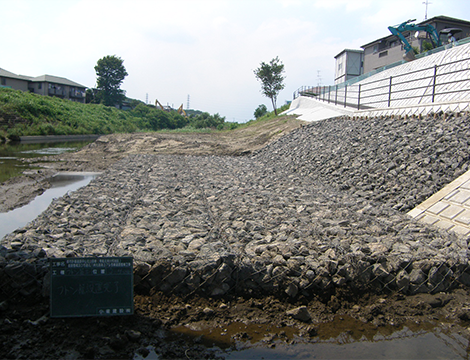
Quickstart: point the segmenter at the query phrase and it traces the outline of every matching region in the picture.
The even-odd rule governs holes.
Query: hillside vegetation
[[[57,98],[44,96],[0,87],[0,134],[2,138],[33,135],[64,135],[126,133],[156,131],[164,129],[179,129],[187,127],[195,129],[207,128],[218,129],[230,129],[238,126],[234,123],[225,123],[225,118],[217,114],[213,115],[203,112],[187,118],[175,112],[166,112],[151,106],[140,103],[131,110],[123,110],[98,104],[83,104]]]

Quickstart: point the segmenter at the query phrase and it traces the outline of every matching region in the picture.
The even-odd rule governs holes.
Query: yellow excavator
[[[156,98],[155,103],[156,108],[160,108],[162,110],[167,112],[176,111],[178,112],[178,114],[182,115],[185,117],[187,117],[187,115],[184,109],[183,110],[183,105],[182,103],[178,109],[179,110],[176,110],[169,106],[163,106]]]
[[[181,104],[177,111],[178,113],[179,114],[185,116],[183,117],[187,117],[187,115],[184,109],[183,108],[183,104]]]
[[[157,108],[161,108],[159,109],[164,110],[163,106],[161,104],[158,100],[157,98],[155,101],[155,107]]]

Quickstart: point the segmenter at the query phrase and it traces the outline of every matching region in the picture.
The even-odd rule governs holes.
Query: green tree
[[[255,118],[257,119],[263,116],[267,113],[267,109],[266,105],[262,104],[258,106],[254,113]]]
[[[94,68],[97,76],[97,91],[98,89],[97,97],[100,103],[109,106],[120,105],[125,98],[125,92],[119,88],[124,79],[128,74],[123,64],[123,60],[115,55],[111,56],[108,55],[98,60],[97,64]]]
[[[208,128],[214,128],[214,129],[223,127],[225,121],[225,117],[221,116],[217,113],[211,116],[208,112],[203,112],[190,118],[189,122],[191,126],[197,129]]]
[[[423,41],[422,46],[422,52],[426,52],[433,49],[433,47],[432,43],[431,43],[427,41]]]
[[[275,115],[277,115],[276,103],[278,94],[285,86],[283,82],[285,78],[283,75],[284,70],[284,66],[277,56],[268,63],[261,62],[260,67],[254,70],[254,73],[257,79],[261,82],[262,90],[263,95],[271,99]]]

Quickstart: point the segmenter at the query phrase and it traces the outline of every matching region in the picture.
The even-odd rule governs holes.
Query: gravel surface
[[[286,294],[292,298],[319,293],[327,294],[338,288],[365,289],[376,291],[397,290],[409,294],[444,291],[461,284],[470,285],[466,239],[419,224],[408,218],[406,212],[468,169],[469,118],[456,116],[444,119],[437,116],[424,119],[377,119],[362,121],[334,119],[313,123],[291,132],[248,157],[133,154],[118,162],[88,186],[54,201],[47,211],[26,227],[3,239],[3,255],[9,259],[97,255],[132,255],[137,262],[136,283],[140,291],[158,290],[178,294],[200,293],[215,296],[235,292],[258,294]],[[44,265],[38,272],[46,272]]]

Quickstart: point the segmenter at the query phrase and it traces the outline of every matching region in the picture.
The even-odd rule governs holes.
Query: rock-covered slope
[[[470,116],[451,116],[446,118],[442,115],[420,119],[416,118],[379,118],[368,120],[334,119],[312,123],[286,136],[262,149],[255,157],[273,168],[281,168],[285,171],[333,186],[339,190],[346,190],[355,196],[373,200],[392,208],[405,212],[411,209],[468,170],[470,162]]]
[[[132,155],[118,162],[88,186],[55,201],[46,212],[24,228],[6,237],[0,252],[8,261],[0,276],[13,282],[19,267],[40,277],[44,267],[39,266],[41,257],[132,255],[137,262],[136,281],[138,291],[158,290],[170,293],[221,295],[230,292],[244,292],[285,294],[289,296],[325,294],[340,288],[380,291],[384,288],[408,293],[444,291],[460,284],[470,285],[470,273],[468,269],[467,240],[417,223],[407,217],[405,212],[465,171],[468,165],[468,117],[447,118],[362,120],[332,119],[307,125],[277,140],[249,157],[152,155]],[[29,258],[27,266],[20,264]]]

